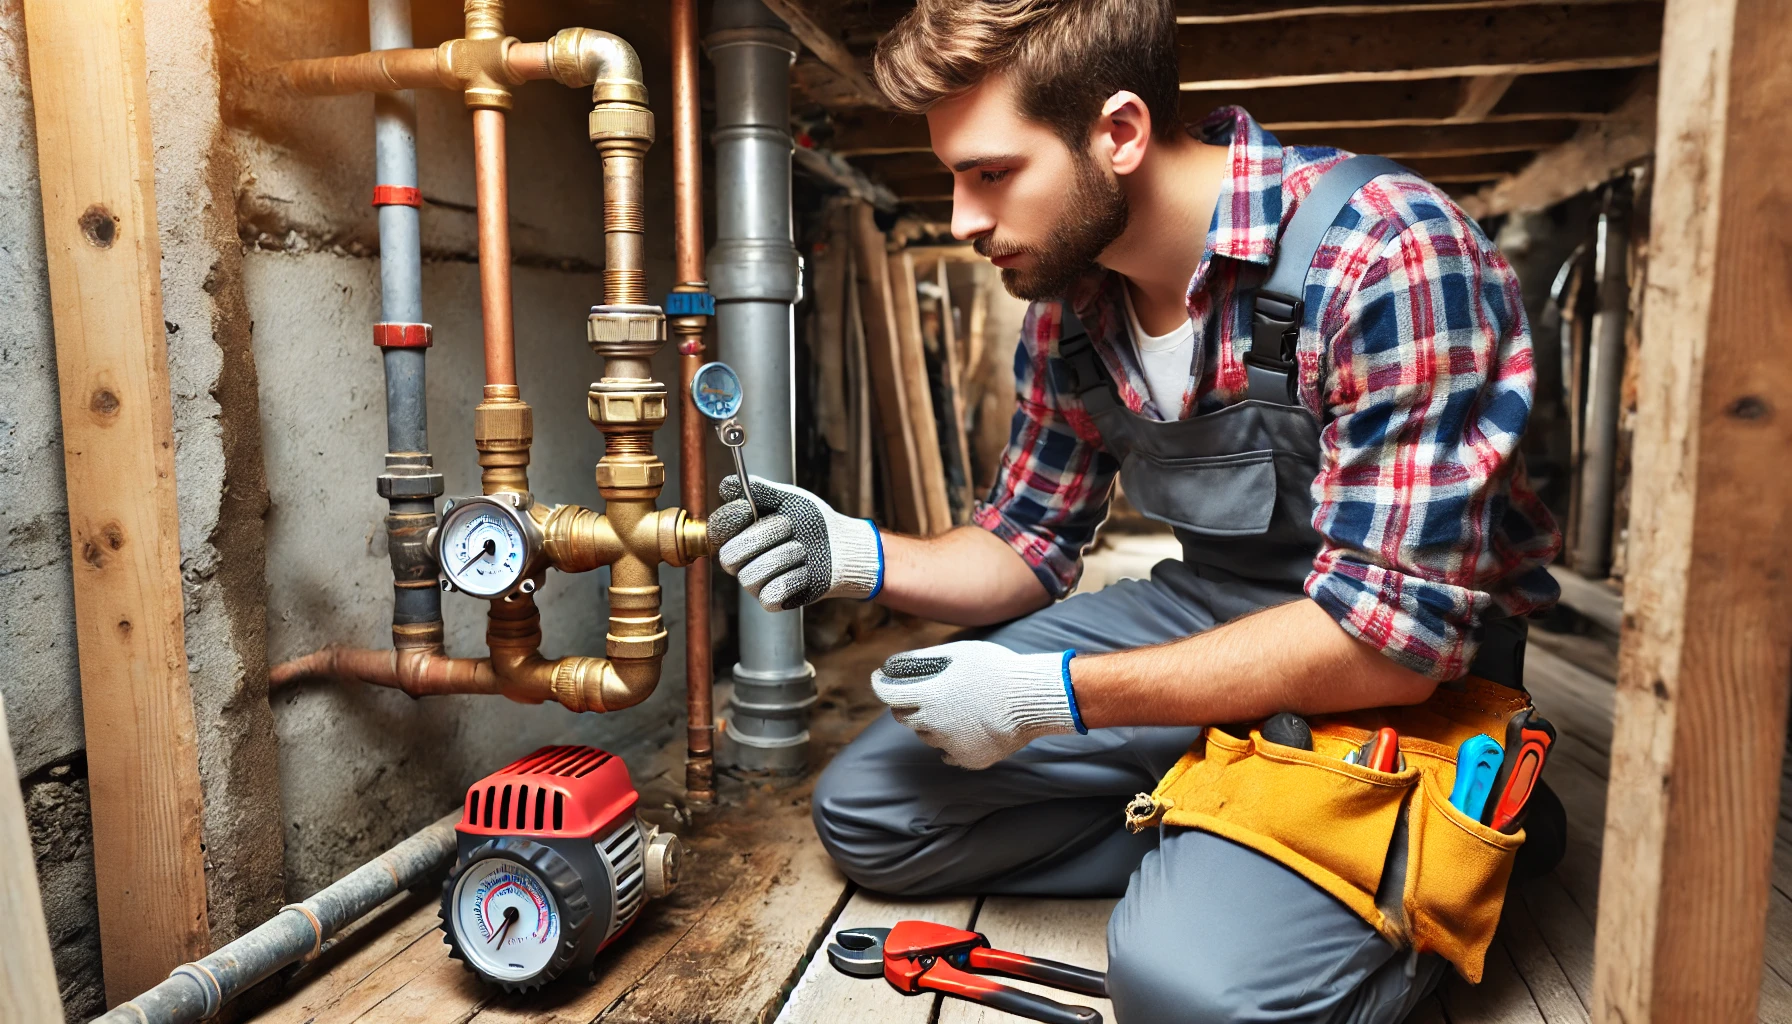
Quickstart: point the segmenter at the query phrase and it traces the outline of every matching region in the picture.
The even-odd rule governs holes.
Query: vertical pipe
[[[481,306],[485,346],[484,350],[486,385],[516,385],[510,266],[511,259],[508,218],[505,111],[489,108],[472,110],[475,159],[478,249]]]
[[[1583,455],[1580,464],[1579,508],[1571,567],[1589,579],[1605,579],[1610,572],[1613,524],[1613,497],[1626,316],[1628,308],[1627,256],[1629,245],[1627,194],[1614,188],[1599,219],[1595,262],[1598,292],[1588,349],[1587,392]]]
[[[718,200],[717,241],[708,260],[722,351],[739,373],[747,395],[740,418],[749,433],[748,471],[774,481],[794,483],[794,303],[799,295],[800,267],[792,233],[788,75],[799,45],[786,26],[758,0],[716,0],[707,48],[716,67]],[[743,590],[740,601],[741,642],[727,729],[732,762],[749,770],[798,771],[806,764],[808,711],[815,701],[813,670],[804,660],[801,612],[767,613]]]
[[[379,478],[379,492],[390,502],[386,525],[394,581],[393,632],[397,648],[439,645],[442,635],[440,592],[424,539],[435,524],[434,499],[443,493],[442,476],[435,471],[428,445],[425,392],[425,347],[413,344],[381,345],[386,387],[388,447],[385,473]],[[375,93],[375,151],[377,195],[383,201],[396,194],[410,202],[382,201],[378,207],[382,324],[416,327],[380,335],[375,340],[428,338],[422,323],[420,233],[415,142],[416,103],[413,91]],[[370,43],[373,49],[402,49],[412,46],[410,0],[369,0]]]
[[[672,139],[675,206],[675,270],[679,288],[701,293],[707,291],[703,262],[704,254],[696,0],[671,0]],[[685,569],[687,716],[686,793],[692,803],[714,800],[712,672],[709,615],[710,559],[697,559]],[[704,454],[704,424],[691,396],[692,379],[705,358],[704,337],[708,316],[689,314],[673,317],[672,328],[678,340],[681,369],[680,468],[681,504],[693,518],[705,516],[707,475]]]

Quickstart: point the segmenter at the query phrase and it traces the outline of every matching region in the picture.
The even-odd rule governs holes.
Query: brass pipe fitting
[[[524,703],[541,703],[550,699],[576,712],[611,712],[638,704],[653,692],[660,679],[662,656],[634,659],[610,659],[582,656],[547,659],[539,654],[541,636],[539,612],[532,597],[522,596],[492,603],[488,616],[487,644],[490,649],[492,669],[501,682],[499,691],[510,699]]]
[[[531,407],[521,399],[517,385],[488,385],[483,388],[484,399],[474,410],[474,432],[484,494],[513,493],[520,495],[526,507],[532,500],[527,479],[533,433]]]
[[[640,58],[629,44],[611,33],[582,28],[564,29],[544,43],[523,43],[504,33],[505,0],[464,0],[465,36],[432,49],[395,50],[287,63],[282,69],[292,86],[307,93],[341,93],[435,87],[459,89],[473,110],[487,382],[473,427],[485,495],[512,494],[540,528],[547,563],[567,573],[611,566],[608,656],[548,659],[541,656],[540,614],[527,593],[491,602],[488,614],[488,659],[451,659],[443,655],[440,623],[395,628],[392,652],[330,648],[274,668],[272,686],[313,675],[335,675],[402,689],[415,696],[454,692],[500,693],[525,704],[553,700],[575,711],[615,711],[641,702],[657,687],[667,646],[657,565],[685,565],[709,553],[707,523],[679,508],[656,510],[666,468],[652,448],[652,433],[666,421],[667,388],[652,377],[651,358],[666,339],[666,316],[646,301],[644,265],[644,155],[655,137]],[[594,349],[605,360],[602,376],[588,394],[588,415],[607,440],[594,476],[607,505],[603,515],[577,506],[536,509],[527,481],[533,413],[516,386],[511,331],[506,171],[503,156],[504,113],[512,106],[511,87],[547,77],[572,87],[592,86],[588,132],[604,163],[605,305],[593,311],[588,332]]]

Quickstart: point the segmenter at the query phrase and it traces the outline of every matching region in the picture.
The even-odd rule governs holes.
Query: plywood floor
[[[623,1022],[721,1022],[949,1024],[1016,1019],[959,1001],[899,995],[882,983],[841,977],[816,950],[836,928],[922,917],[981,930],[997,944],[1095,968],[1105,968],[1105,922],[1113,901],[998,898],[900,901],[853,889],[827,861],[808,821],[808,783],[739,785],[725,807],[676,826],[689,843],[685,885],[671,898],[651,904],[628,937],[605,953],[593,984],[563,983],[526,998],[500,996],[474,982],[440,940],[433,892],[402,897],[346,935],[289,981],[280,1000],[253,1019],[263,1024],[489,1024]],[[1611,728],[1610,654],[1594,641],[1541,637],[1529,656],[1529,678],[1537,703],[1557,725],[1562,739],[1546,775],[1570,811],[1569,854],[1555,873],[1513,891],[1480,987],[1452,978],[1409,1019],[1416,1024],[1554,1024],[1589,1020],[1600,839]],[[830,755],[879,709],[864,682],[871,668],[890,652],[938,641],[941,626],[886,626],[855,646],[815,660],[822,694],[815,728],[818,758]],[[1783,799],[1760,1014],[1762,1021],[1792,1022],[1792,788]],[[634,764],[650,815],[669,825],[676,816],[682,751],[676,746]]]

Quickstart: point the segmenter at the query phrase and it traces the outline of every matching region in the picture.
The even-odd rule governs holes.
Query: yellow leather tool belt
[[[1458,745],[1479,733],[1504,740],[1506,719],[1530,704],[1525,693],[1472,677],[1438,689],[1427,703],[1310,719],[1316,749],[1308,751],[1266,741],[1255,728],[1246,740],[1211,727],[1161,780],[1154,792],[1128,809],[1128,826],[1135,832],[1160,824],[1197,828],[1252,848],[1293,869],[1344,903],[1398,947],[1440,954],[1471,982],[1480,982],[1484,959],[1502,910],[1507,881],[1525,833],[1503,834],[1465,816],[1450,804]],[[1384,726],[1399,732],[1404,769],[1388,774],[1342,760]]]

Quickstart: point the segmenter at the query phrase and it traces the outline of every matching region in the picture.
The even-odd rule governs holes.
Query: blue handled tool
[[[1458,749],[1455,782],[1450,798],[1451,804],[1469,818],[1476,821],[1480,820],[1504,757],[1503,747],[1491,737],[1481,734],[1464,741]]]

